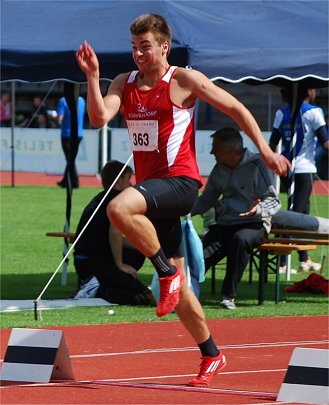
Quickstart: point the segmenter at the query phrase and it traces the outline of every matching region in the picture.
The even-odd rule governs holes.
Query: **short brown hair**
[[[218,139],[224,147],[235,149],[237,153],[243,154],[243,139],[240,133],[236,128],[230,127],[225,127],[220,129],[219,129],[214,133],[210,136],[214,139]]]
[[[170,27],[166,20],[162,16],[155,14],[143,14],[136,19],[130,26],[130,31],[132,35],[139,35],[144,33],[149,32],[153,33],[156,40],[159,44],[163,44],[166,40],[168,43],[168,55],[171,47],[172,37],[172,32]]]
[[[113,183],[120,172],[124,166],[124,164],[116,160],[111,160],[106,163],[101,172],[101,174],[102,184],[104,189],[108,189]],[[130,166],[126,166],[122,173],[120,177],[127,173],[133,174],[133,170]]]

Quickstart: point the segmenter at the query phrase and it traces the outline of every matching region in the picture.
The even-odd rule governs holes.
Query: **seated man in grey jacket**
[[[220,307],[227,309],[235,309],[234,299],[237,293],[237,286],[247,265],[251,251],[266,240],[271,227],[271,216],[279,210],[281,205],[275,190],[273,173],[265,166],[259,154],[250,152],[247,148],[243,148],[243,141],[239,132],[233,128],[223,128],[218,130],[212,135],[213,139],[211,154],[214,154],[217,163],[212,170],[209,177],[203,193],[198,199],[197,203],[191,214],[203,214],[212,207],[215,207],[216,215],[216,224],[211,226],[204,237],[203,242],[205,265],[206,271],[227,256],[226,274],[223,283],[220,301]]]

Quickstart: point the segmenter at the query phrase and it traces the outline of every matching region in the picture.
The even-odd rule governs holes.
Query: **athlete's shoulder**
[[[115,78],[114,77],[113,83],[124,83],[128,80],[129,76],[133,73],[131,70],[130,72],[126,72],[118,74]],[[137,71],[136,72],[137,74]]]
[[[186,67],[176,67],[175,72],[175,76],[178,75],[184,77],[193,78],[203,76],[201,77],[205,77],[203,73],[188,66]]]
[[[108,90],[108,94],[113,94],[111,93],[115,92],[117,93],[118,91],[122,92],[126,84],[128,79],[131,72],[127,72],[119,74],[115,77],[110,85]]]
[[[193,85],[193,88],[195,85],[199,85],[204,82],[209,80],[204,74],[197,70],[187,67],[185,68],[181,67],[177,67],[174,74],[174,79],[178,82],[181,87],[187,87]]]

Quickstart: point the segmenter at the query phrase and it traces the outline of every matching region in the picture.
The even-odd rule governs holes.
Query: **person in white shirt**
[[[312,192],[314,175],[317,171],[315,163],[315,152],[318,141],[328,153],[329,147],[329,138],[323,112],[321,108],[312,104],[316,96],[316,89],[309,88],[305,90],[302,104],[296,122],[296,137],[294,174],[295,185],[293,201],[293,211],[305,214],[309,214],[310,210],[310,196]],[[291,109],[289,101],[291,98],[289,92],[281,90],[282,98],[289,102],[287,105],[276,112],[272,132],[270,139],[270,147],[274,151],[282,138],[282,153],[288,160],[292,161],[290,146],[292,133],[291,128]],[[311,270],[318,271],[322,266],[318,263],[312,262],[311,258],[306,250],[299,253],[299,270],[307,272]],[[286,191],[289,185],[289,179],[286,177],[281,177],[281,182]],[[281,257],[280,266],[283,269],[285,265],[285,257]]]

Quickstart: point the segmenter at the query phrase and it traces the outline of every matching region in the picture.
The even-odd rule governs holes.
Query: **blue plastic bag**
[[[183,239],[185,264],[187,277],[189,284],[198,298],[200,297],[200,288],[199,284],[205,281],[205,268],[203,250],[203,246],[201,241],[195,229],[192,221],[189,215],[182,222]]]

